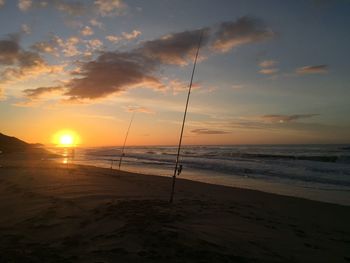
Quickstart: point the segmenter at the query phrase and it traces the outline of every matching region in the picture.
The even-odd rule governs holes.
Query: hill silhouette
[[[15,137],[9,136],[2,133],[0,133],[0,153],[13,153],[24,152],[47,153],[47,151],[41,147],[44,145],[40,144],[36,143],[37,144],[31,144],[19,139]]]

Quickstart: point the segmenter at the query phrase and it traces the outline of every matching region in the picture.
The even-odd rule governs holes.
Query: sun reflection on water
[[[63,160],[62,158],[62,163],[65,164],[72,163],[74,159],[75,155],[75,148],[67,147],[65,148],[63,148],[62,154]]]

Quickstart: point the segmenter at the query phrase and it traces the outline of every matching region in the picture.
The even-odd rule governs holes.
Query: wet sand
[[[0,156],[0,262],[350,262],[350,207],[270,194],[251,190],[220,186],[178,179],[174,204],[168,204],[171,178],[130,173],[88,166],[66,165],[43,161],[29,160],[22,156]]]

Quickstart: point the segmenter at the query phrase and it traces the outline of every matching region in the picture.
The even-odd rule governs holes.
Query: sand
[[[130,173],[88,166],[66,165],[40,160],[29,160],[24,156],[12,155],[0,157],[0,262],[350,262],[350,207],[324,203],[297,198],[287,197],[250,190],[206,184],[181,179],[177,180],[175,201],[172,205],[168,203],[171,178]]]

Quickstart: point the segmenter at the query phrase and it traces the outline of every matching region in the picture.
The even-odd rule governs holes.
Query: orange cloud
[[[107,16],[116,15],[120,14],[122,10],[123,10],[127,7],[125,3],[121,0],[95,0],[94,4],[95,4],[97,8],[99,13],[103,16]]]
[[[94,32],[91,27],[87,26],[85,26],[81,31],[80,33],[84,36],[89,36],[94,34]]]
[[[22,92],[24,92],[26,97],[32,99],[36,99],[44,94],[56,92],[61,92],[63,89],[63,87],[57,86],[55,87],[41,87],[33,89],[27,89]]]
[[[29,10],[32,6],[32,0],[19,0],[18,4],[18,8],[22,11],[24,12]]]
[[[307,66],[301,67],[296,69],[296,73],[299,74],[323,74],[328,73],[328,65],[326,65],[322,64],[324,65]]]
[[[277,73],[279,70],[280,69],[274,68],[264,68],[260,70],[259,73],[268,75]]]
[[[264,68],[268,68],[276,66],[276,65],[278,62],[274,60],[263,60],[265,61],[261,61],[259,64],[260,67]]]
[[[195,129],[191,130],[191,133],[194,133],[198,135],[217,135],[223,134],[227,134],[231,133],[226,131],[220,130],[203,129]]]

